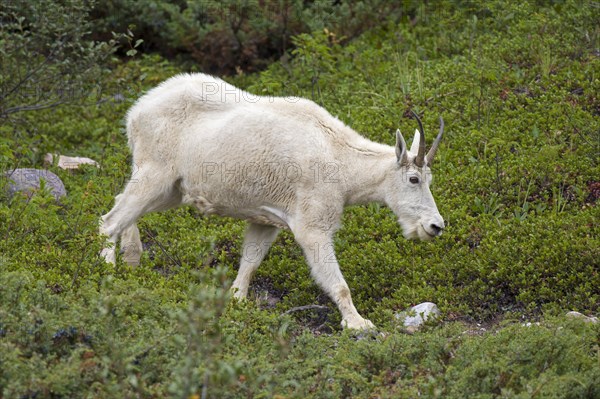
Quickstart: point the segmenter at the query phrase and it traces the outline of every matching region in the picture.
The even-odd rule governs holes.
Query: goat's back
[[[299,145],[303,147],[310,145],[327,145],[329,141],[339,141],[352,136],[359,136],[312,101],[295,97],[273,97],[257,96],[237,88],[220,79],[204,74],[180,74],[164,82],[141,97],[127,113],[127,129],[129,144],[135,158],[163,146],[172,148],[183,140],[193,140],[202,135],[206,141],[246,140],[249,144],[259,141],[264,145],[269,141],[285,152],[286,142],[292,152],[300,150]]]

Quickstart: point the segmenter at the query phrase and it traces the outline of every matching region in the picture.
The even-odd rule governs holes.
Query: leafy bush
[[[9,1],[0,8],[0,51],[2,55],[0,67],[2,74],[0,78],[0,117],[6,117],[14,113],[55,107],[62,104],[83,100],[88,100],[91,92],[97,95],[106,71],[105,66],[109,57],[116,50],[118,34],[101,43],[87,38],[92,26],[88,17],[91,7],[91,2],[78,0],[65,3],[47,0],[33,1]]]
[[[344,1],[321,1],[307,2],[299,0],[283,1],[242,1],[238,0],[216,1],[189,0],[185,1],[167,0],[157,0],[141,3],[129,0],[100,0],[94,9],[93,15],[95,24],[94,37],[105,40],[110,39],[109,32],[125,32],[128,28],[143,39],[145,51],[156,51],[169,58],[177,56],[180,60],[191,62],[192,67],[210,73],[231,75],[245,71],[253,72],[264,69],[271,62],[287,55],[288,50],[293,47],[293,36],[327,28],[335,30],[341,37],[352,38],[384,19],[402,16],[414,12],[417,2],[407,1],[401,3],[378,0]]]

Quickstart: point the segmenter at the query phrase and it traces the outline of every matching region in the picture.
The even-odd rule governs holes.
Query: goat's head
[[[441,235],[445,226],[444,221],[437,208],[429,187],[432,180],[430,168],[441,139],[444,128],[443,120],[440,116],[440,131],[430,150],[426,154],[424,130],[419,117],[415,114],[420,129],[415,131],[415,135],[410,149],[407,149],[406,143],[400,131],[396,130],[396,164],[386,201],[389,207],[394,211],[403,230],[404,236],[408,239],[430,240]]]

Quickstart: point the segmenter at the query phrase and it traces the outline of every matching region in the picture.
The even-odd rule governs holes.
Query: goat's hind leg
[[[143,250],[142,242],[141,242],[139,230],[134,222],[133,224],[123,230],[120,237],[120,248],[124,262],[131,266],[139,266],[140,260]],[[104,248],[102,254],[106,261],[114,264],[116,260],[116,251],[114,248],[115,243],[113,242],[113,248]]]
[[[110,226],[110,221],[114,219],[114,215],[124,197],[124,194],[118,194],[115,198],[113,207],[107,214],[103,215],[100,219],[100,224],[99,231],[100,235],[104,235],[107,236],[107,241],[112,245],[109,247],[102,248],[101,255],[107,263],[116,264],[116,251],[115,246],[120,233]]]
[[[130,264],[139,262],[141,254],[141,242],[139,238],[139,232],[134,223],[145,214],[150,212],[169,209],[181,204],[181,195],[176,187],[175,180],[171,185],[159,184],[156,178],[145,177],[142,172],[138,172],[137,181],[130,181],[123,193],[115,197],[115,204],[111,210],[101,218],[100,234],[108,236],[108,242],[112,243],[112,247],[103,249],[101,254],[108,263],[116,263],[116,244],[120,236],[125,244],[126,260]],[[133,248],[127,248],[129,244],[133,242]]]
[[[121,251],[123,260],[130,266],[139,266],[141,256],[143,251],[143,247],[141,242],[139,230],[135,223],[134,223],[123,231],[121,235]]]

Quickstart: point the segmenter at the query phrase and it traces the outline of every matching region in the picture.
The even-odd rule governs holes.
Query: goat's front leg
[[[295,234],[296,239],[304,251],[306,259],[310,266],[312,276],[320,287],[329,295],[339,308],[342,316],[342,326],[347,328],[356,329],[366,329],[375,328],[372,322],[362,317],[357,311],[353,303],[349,288],[341,272],[335,254],[331,232],[316,231],[318,232],[299,232]]]
[[[247,295],[249,286],[252,276],[266,255],[273,242],[276,238],[279,232],[278,228],[271,226],[262,225],[251,223],[248,228],[245,235],[243,247],[242,257],[239,270],[236,278],[231,287],[234,293],[234,297],[238,299],[244,299]]]

